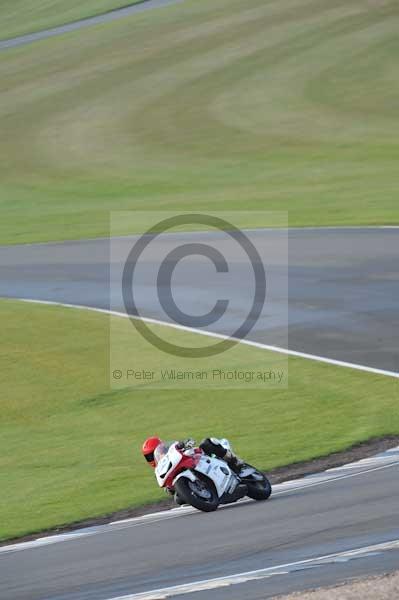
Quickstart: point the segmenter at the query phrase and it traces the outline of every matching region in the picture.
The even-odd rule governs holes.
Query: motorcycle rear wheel
[[[263,479],[259,481],[246,481],[247,487],[248,489],[247,496],[257,501],[267,500],[270,496],[272,492],[271,484],[267,478],[263,475]]]
[[[219,499],[215,488],[212,482],[207,480],[197,480],[200,484],[198,487],[198,491],[195,490],[195,486],[191,480],[185,477],[181,477],[175,484],[175,489],[179,496],[181,498],[188,504],[199,510],[206,512],[211,512],[216,510],[219,504]],[[204,489],[201,496],[201,486]],[[205,494],[205,489],[208,493]]]

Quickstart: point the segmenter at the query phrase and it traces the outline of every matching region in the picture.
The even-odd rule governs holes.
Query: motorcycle
[[[271,485],[266,476],[254,467],[243,462],[235,472],[224,460],[206,454],[192,442],[185,446],[178,442],[159,444],[154,453],[155,473],[158,484],[161,488],[166,488],[174,497],[177,504],[188,504],[201,511],[208,512],[216,510],[220,504],[227,504],[232,503],[246,496],[258,501],[268,499],[272,491]],[[228,440],[220,440],[221,445],[227,450],[231,449]]]

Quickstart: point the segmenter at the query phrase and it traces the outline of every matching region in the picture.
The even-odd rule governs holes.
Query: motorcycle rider
[[[243,461],[236,456],[231,450],[224,448],[219,439],[211,437],[212,438],[206,438],[198,445],[208,457],[213,455],[220,459],[224,460],[234,471],[239,471],[243,464]],[[142,452],[147,462],[155,469],[154,452],[159,444],[163,443],[159,437],[155,436],[146,439],[142,447]],[[184,449],[192,448],[196,445],[192,439],[187,439],[178,443],[178,449]]]

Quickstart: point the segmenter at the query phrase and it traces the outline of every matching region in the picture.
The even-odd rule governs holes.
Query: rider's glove
[[[188,439],[181,441],[178,442],[176,446],[177,449],[181,450],[194,448],[195,446],[195,442],[192,438],[188,438]]]

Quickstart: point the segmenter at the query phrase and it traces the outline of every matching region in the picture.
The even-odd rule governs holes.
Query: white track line
[[[264,231],[271,232],[299,232],[303,231],[318,232],[334,231],[343,232],[353,231],[357,232],[362,231],[368,232],[370,231],[399,230],[399,225],[389,225],[349,226],[306,226],[302,227],[298,226],[288,227],[272,227],[246,228],[242,230],[245,232],[256,233],[260,233]],[[54,246],[74,244],[80,244],[96,242],[100,241],[125,240],[136,237],[141,237],[143,233],[138,232],[134,233],[109,237],[104,236],[90,238],[76,239],[71,239],[56,241],[30,242],[4,245],[0,246],[0,249],[20,247],[31,247]],[[174,231],[173,235],[198,235],[213,233],[217,234],[218,232],[214,230],[208,230],[204,231],[196,230],[191,231]]]
[[[273,492],[273,496],[276,496],[296,491],[327,484],[333,482],[366,474],[399,465],[399,461],[396,461],[391,463],[368,469],[354,473],[333,477],[327,477],[321,476],[319,480],[311,482],[307,484],[296,487],[294,486],[288,489],[274,493]],[[344,466],[339,468],[343,470],[348,467],[344,465]],[[305,481],[308,479],[305,478],[301,481]],[[315,476],[311,476],[310,478]]]
[[[393,540],[373,545],[348,550],[312,558],[256,570],[184,584],[116,597],[108,600],[162,600],[174,596],[198,592],[206,590],[212,590],[223,587],[246,583],[252,581],[257,581],[265,579],[278,575],[285,575],[303,568],[309,568],[334,563],[336,562],[341,563],[360,558],[364,558],[392,550],[399,550],[399,540]]]
[[[30,303],[64,307],[91,311],[118,317],[139,320],[151,324],[168,327],[173,329],[217,339],[226,340],[232,340],[240,344],[285,355],[297,357],[327,364],[351,369],[395,378],[399,378],[399,372],[395,372],[329,358],[266,344],[245,339],[240,339],[213,332],[205,331],[190,327],[146,317],[138,316],[130,316],[124,313],[107,309],[103,309],[87,306],[33,299],[13,298],[8,298]]]
[[[164,511],[112,522],[108,524],[90,527],[60,534],[43,537],[34,540],[7,545],[0,547],[0,557],[5,554],[41,547],[67,541],[72,541],[84,537],[114,532],[119,530],[151,524],[166,520],[182,517],[198,513],[197,509],[187,506]],[[345,479],[360,476],[395,466],[399,466],[399,447],[387,451],[377,456],[380,461],[386,461],[386,463],[375,467],[361,470],[356,473],[337,475],[338,470],[344,471],[351,467],[357,466],[362,469],[362,460],[330,470],[295,480],[288,481],[273,486],[273,497],[284,495],[335,482]],[[251,499],[244,499],[233,505],[222,505],[218,510],[226,508],[232,509],[245,503],[253,503]],[[397,454],[397,460],[393,455]]]

